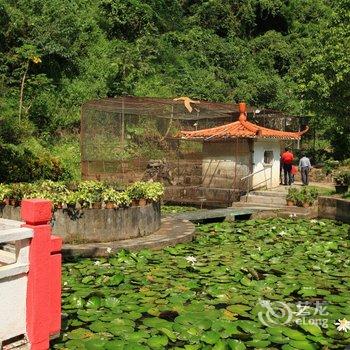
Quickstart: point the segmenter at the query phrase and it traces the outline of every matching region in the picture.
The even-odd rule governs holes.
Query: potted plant
[[[350,182],[350,171],[342,170],[341,170],[336,173],[335,173],[334,177],[335,185],[335,189],[336,193],[346,193],[348,190]]]
[[[80,200],[80,197],[78,192],[71,191],[67,191],[67,193],[66,194],[62,196],[62,203],[64,203],[68,208],[72,209],[76,209],[76,207]]]
[[[146,205],[146,197],[147,187],[147,183],[139,181],[137,182],[136,182],[127,189],[128,196],[132,199],[132,205],[135,206],[139,205],[143,206]]]
[[[288,193],[286,197],[287,206],[291,206],[295,205],[297,201],[298,189],[296,188],[291,187],[290,189],[289,187]]]
[[[124,192],[117,192],[116,198],[116,202],[117,206],[122,207],[126,207],[130,206],[130,205],[132,201],[127,191],[122,191]]]
[[[102,183],[97,181],[83,181],[85,182],[81,182],[78,186],[78,191],[76,191],[80,194],[79,198],[80,197],[79,201],[82,207],[86,207],[96,209],[100,209],[102,204],[101,199],[102,193],[105,188],[105,184]]]
[[[147,201],[156,202],[163,196],[164,192],[164,186],[162,183],[156,182],[151,182],[147,184],[145,196],[147,200]]]
[[[114,189],[110,187],[104,189],[101,196],[102,198],[102,200],[105,204],[105,208],[108,209],[115,209],[119,206],[117,205],[118,197],[118,192]]]

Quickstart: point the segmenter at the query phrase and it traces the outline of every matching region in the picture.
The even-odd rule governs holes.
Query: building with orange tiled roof
[[[265,187],[270,188],[278,186],[280,179],[280,164],[281,142],[287,140],[300,140],[301,136],[309,129],[299,132],[290,132],[271,129],[254,124],[247,120],[247,111],[245,103],[239,103],[239,110],[240,114],[237,121],[224,125],[206,129],[191,131],[181,131],[178,136],[184,140],[199,140],[203,142],[203,157],[202,162],[203,182],[203,186],[220,188],[227,184],[228,180],[232,181],[233,188],[238,185],[242,178],[252,173],[249,187],[254,188]]]

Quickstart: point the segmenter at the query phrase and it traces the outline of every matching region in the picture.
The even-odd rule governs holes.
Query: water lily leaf
[[[78,339],[80,340],[89,338],[93,336],[93,333],[90,331],[86,329],[82,328],[77,328],[68,333],[67,336],[70,339]]]
[[[126,333],[126,334],[130,334],[134,332],[134,328],[132,326],[124,325],[113,324],[109,324],[107,330],[110,333],[114,335],[119,336]]]
[[[107,342],[105,345],[105,349],[108,350],[124,350],[124,348],[125,344],[126,344],[124,340],[114,340]]]
[[[233,350],[245,350],[246,348],[246,346],[240,341],[235,339],[233,340],[228,340],[227,343],[230,349]]]
[[[101,298],[97,296],[93,296],[87,301],[86,306],[87,308],[96,309],[100,308],[101,304]]]
[[[244,320],[240,320],[235,322],[243,331],[247,333],[254,334],[258,332],[259,331],[258,328],[261,327],[257,322]]]
[[[198,350],[202,347],[199,345],[186,345],[184,346],[185,350]]]
[[[206,343],[209,344],[213,345],[214,344],[220,339],[220,334],[214,331],[208,331],[202,335],[201,340]]]
[[[298,340],[301,341],[306,340],[306,335],[301,332],[300,331],[288,328],[286,328],[283,330],[283,334],[290,338],[294,340]]]
[[[122,282],[124,281],[124,276],[121,274],[117,274],[113,276],[108,280],[107,284],[110,286],[117,286]]]
[[[165,328],[169,330],[172,330],[172,325],[170,322],[163,319],[157,318],[147,318],[143,320],[143,324],[151,328],[155,328],[159,330]]]
[[[318,348],[317,346],[313,344],[306,340],[302,341],[303,340],[291,340],[290,343],[291,346],[297,349],[304,350],[317,350]]]
[[[222,341],[224,340],[219,340],[212,349],[215,350],[226,350],[226,342]]]
[[[287,327],[281,326],[272,326],[274,327],[269,327],[266,329],[268,333],[270,333],[272,335],[281,335],[286,328]]]
[[[280,334],[281,335],[274,335],[269,337],[269,339],[272,343],[279,344],[285,344],[289,343],[290,339],[291,338],[285,337],[284,336]]]
[[[97,339],[90,339],[84,343],[87,350],[101,350],[105,349],[106,341],[107,340]]]
[[[320,327],[316,325],[310,324],[301,324],[300,327],[307,332],[315,336],[321,335],[323,333]]]
[[[140,342],[144,341],[150,337],[150,334],[148,332],[144,331],[137,331],[139,332],[134,332],[130,334],[126,334],[126,340],[136,342]]]
[[[268,347],[271,343],[270,341],[266,340],[260,340],[254,339],[256,340],[247,341],[246,344],[251,347],[256,348],[264,348]]]
[[[84,344],[85,343],[80,340],[75,339],[69,340],[64,344],[64,347],[71,350],[71,349],[78,350],[84,350],[86,349]]]
[[[113,309],[114,308],[118,307],[120,304],[120,299],[119,299],[115,297],[108,297],[104,299],[103,304],[105,307]]]
[[[146,350],[151,349],[147,346],[132,342],[128,342],[124,347],[123,350]]]
[[[95,321],[88,327],[94,332],[105,332],[107,329],[108,324],[105,323],[100,321]]]
[[[177,340],[177,336],[176,335],[173,331],[166,328],[160,328],[159,330],[171,340],[174,342]]]
[[[228,310],[235,314],[243,315],[247,314],[246,311],[251,309],[252,308],[247,305],[238,304],[234,305],[230,305],[227,307],[227,311]]]
[[[147,344],[153,349],[157,349],[162,348],[168,344],[168,338],[165,336],[153,336],[153,337],[147,340]]]
[[[87,284],[95,280],[95,277],[93,276],[87,276],[83,278],[81,282],[85,284]]]

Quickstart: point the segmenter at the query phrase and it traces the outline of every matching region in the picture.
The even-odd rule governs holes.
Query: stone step
[[[250,195],[254,195],[270,197],[281,197],[285,199],[287,192],[286,192],[282,190],[280,191],[252,191],[248,194]]]
[[[246,203],[263,204],[268,205],[272,204],[277,205],[286,205],[286,201],[285,198],[281,197],[264,196],[258,195],[253,195],[249,194],[247,198],[246,196],[241,197],[241,201],[245,201]]]
[[[285,205],[273,204],[269,203],[269,204],[258,203],[240,202],[236,202],[232,204],[233,209],[234,208],[243,208],[255,210],[265,210],[276,209],[280,209],[285,207]]]

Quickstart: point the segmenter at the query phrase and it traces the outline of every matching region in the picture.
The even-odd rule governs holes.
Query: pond
[[[298,220],[290,218],[217,223],[198,226],[198,236],[193,243],[179,245],[159,251],[143,251],[136,253],[122,252],[108,259],[86,259],[64,264],[63,306],[64,320],[61,338],[55,341],[54,349],[122,349],[126,350],[151,349],[184,349],[188,350],[209,349],[281,349],[285,350],[344,349],[345,344],[350,344],[350,324],[343,319],[350,320],[350,286],[349,225],[327,220]]]

